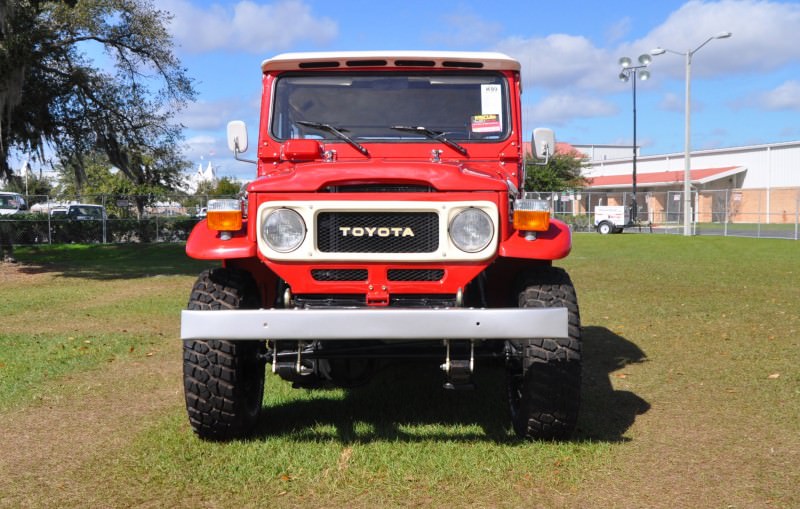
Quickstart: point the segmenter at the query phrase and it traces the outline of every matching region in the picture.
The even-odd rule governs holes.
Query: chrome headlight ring
[[[452,219],[449,226],[449,235],[451,240],[456,247],[461,250],[468,253],[476,253],[485,249],[490,243],[494,235],[494,227],[491,219],[489,215],[481,209],[471,207],[458,212]]]
[[[305,238],[307,231],[306,225],[301,215],[297,212],[288,208],[279,208],[268,212],[264,218],[261,227],[261,234],[262,238],[268,247],[273,250],[280,253],[288,253],[298,249],[303,242]]]

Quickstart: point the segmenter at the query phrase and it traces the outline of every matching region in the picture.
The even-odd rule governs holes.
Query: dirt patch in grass
[[[6,284],[31,284],[43,280],[50,279],[49,271],[36,267],[21,263],[16,263],[0,262],[0,279]]]
[[[0,414],[0,494],[0,507],[67,507],[84,506],[87,495],[96,489],[95,480],[78,477],[81,467],[98,456],[111,455],[127,446],[135,435],[159,419],[167,409],[174,408],[182,403],[182,391],[177,359],[180,345],[176,340],[172,346],[164,346],[165,351],[141,361],[121,363],[110,369],[100,369],[69,376],[51,385],[49,394],[23,408]],[[108,506],[114,506],[109,499]]]
[[[784,508],[799,507],[800,495],[796,487],[800,484],[800,447],[798,437],[783,422],[770,422],[768,417],[749,413],[752,408],[743,396],[730,393],[717,393],[712,389],[704,391],[698,384],[698,388],[670,398],[660,397],[652,398],[657,402],[647,413],[639,417],[628,435],[629,441],[619,445],[617,459],[606,472],[599,472],[576,493],[575,507],[624,507],[679,508],[715,507],[724,508]],[[632,368],[626,382],[641,374]]]
[[[136,359],[116,360],[86,371],[81,371],[46,381],[29,394],[30,400],[14,405],[0,417],[0,507],[66,507],[85,506],[86,494],[95,490],[94,480],[79,476],[80,469],[94,458],[122,451],[138,432],[159,419],[165,410],[181,404],[182,394],[179,365],[180,342],[175,338],[164,339],[164,332],[159,333],[163,340]],[[109,318],[98,319],[97,306],[121,306],[158,291],[155,282],[144,280],[134,284],[124,281],[86,281],[78,285],[61,277],[61,273],[51,268],[43,269],[22,263],[2,263],[0,267],[0,279],[12,300],[13,311],[3,319],[3,333],[45,338],[66,335],[86,336],[130,326],[132,331],[150,328],[156,331],[170,330],[161,317],[150,319],[139,316],[129,323]],[[76,295],[85,290],[88,298],[57,301],[42,299],[41,291]],[[102,302],[95,297],[103,294]],[[159,322],[148,326],[147,321]],[[20,312],[22,306],[30,307]]]

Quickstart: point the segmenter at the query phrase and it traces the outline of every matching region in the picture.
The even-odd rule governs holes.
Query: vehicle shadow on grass
[[[25,274],[56,273],[62,277],[95,280],[134,279],[162,275],[198,275],[203,269],[218,265],[218,263],[190,259],[185,253],[184,243],[155,243],[153,244],[118,244],[30,246],[15,249],[15,255],[19,262],[18,271]]]
[[[632,391],[614,389],[611,380],[614,375],[624,376],[624,373],[615,373],[629,365],[647,362],[646,354],[634,343],[604,327],[590,326],[583,328],[583,370],[581,411],[579,417],[576,434],[576,439],[609,442],[629,441],[623,434],[633,425],[637,416],[646,413],[650,408],[650,404]]]
[[[337,392],[328,397],[325,390],[312,390],[312,399],[297,400],[264,408],[256,432],[256,438],[283,437],[299,441],[338,440],[345,444],[384,441],[416,442],[433,440],[452,441],[485,441],[507,444],[521,444],[511,429],[506,390],[505,371],[501,360],[478,363],[474,379],[477,386],[474,391],[446,391],[441,388],[443,377],[437,363],[395,363],[386,367],[366,386],[347,390],[343,398]],[[639,415],[647,411],[650,405],[634,393],[613,388],[610,377],[612,373],[630,364],[646,361],[646,355],[635,344],[603,327],[590,326],[583,329],[583,371],[582,406],[573,442],[591,441],[614,442],[626,441],[624,434]]]

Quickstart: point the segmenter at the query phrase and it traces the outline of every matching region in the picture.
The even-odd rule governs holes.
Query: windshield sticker
[[[471,130],[476,133],[497,132],[503,131],[499,116],[498,114],[484,114],[482,115],[474,115],[471,119]]]
[[[502,111],[502,92],[500,84],[481,84],[481,114],[496,114],[500,115]]]

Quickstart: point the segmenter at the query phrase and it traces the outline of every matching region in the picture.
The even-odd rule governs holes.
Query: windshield
[[[21,197],[14,195],[4,195],[0,195],[0,209],[9,210],[16,210],[20,208],[21,202],[20,204]]]
[[[506,138],[509,133],[507,92],[504,77],[496,73],[438,73],[361,72],[329,74],[283,75],[276,82],[271,128],[272,135],[278,139],[302,138],[331,140],[342,139],[342,133],[353,140],[430,140],[434,133],[452,140],[464,141],[497,140]]]
[[[92,206],[81,205],[77,206],[71,206],[69,210],[69,216],[89,216],[97,218],[102,218],[102,211],[101,207],[97,206]]]

